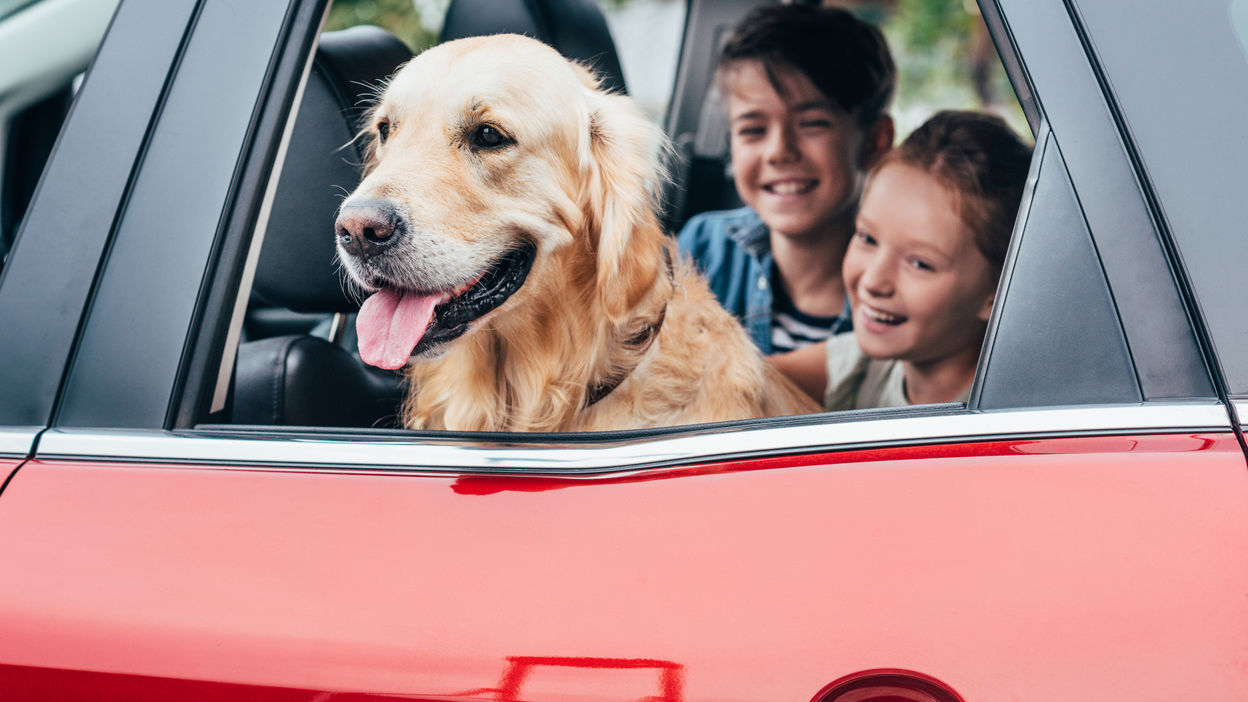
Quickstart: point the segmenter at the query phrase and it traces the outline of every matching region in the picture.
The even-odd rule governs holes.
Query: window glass
[[[621,62],[630,95],[654,121],[661,123],[665,117],[673,86],[679,57],[686,4],[685,0],[606,0],[602,4]]]
[[[329,58],[336,71],[321,71],[321,59],[342,48],[325,36],[304,94],[260,257],[233,381],[232,422],[246,424],[394,426],[397,410],[397,376],[360,364],[355,320],[348,306],[329,298],[343,297],[342,270],[329,270],[335,256],[333,224],[339,202],[355,187],[365,155],[359,148],[363,142],[353,138],[360,125],[337,124],[335,133],[313,134],[313,128],[324,132],[332,121],[316,115],[360,116],[371,102],[370,87],[381,83],[384,73],[348,76],[359,94],[351,106],[331,104],[341,90],[321,84],[341,77],[342,58]],[[902,79],[897,98],[897,142],[939,109],[973,109],[1002,115],[1027,141],[1031,136],[974,4],[958,4],[951,10],[920,2],[864,2],[853,6],[865,19],[882,25],[894,50]],[[682,0],[603,0],[600,4],[619,54],[629,94],[655,122],[661,122],[673,87],[688,4]],[[382,26],[417,53],[436,42],[448,11],[449,0],[335,0],[325,27],[327,33],[360,25]],[[307,389],[288,384],[285,398],[275,394],[270,369],[326,364],[322,372],[335,378],[334,384],[368,388],[322,413],[293,398]],[[291,275],[301,257],[329,273],[326,297],[314,300],[307,293],[310,278]],[[881,312],[886,326],[904,323],[904,315]],[[280,276],[298,282],[302,289],[292,298]],[[310,137],[317,139],[315,158],[304,161]],[[333,178],[325,177],[321,166],[338,169]],[[907,264],[920,268],[934,264],[923,260]],[[317,100],[326,100],[322,110],[314,115]],[[303,337],[297,343],[282,340],[293,336]],[[345,413],[362,419],[340,419]]]
[[[0,3],[0,266],[6,256],[71,102],[80,76],[97,49],[117,0],[77,0],[65,2],[39,2],[9,0]]]
[[[1231,25],[1236,34],[1242,52],[1248,58],[1248,0],[1233,0],[1230,6],[1230,11],[1232,23]]]
[[[1002,116],[1021,134],[1028,135],[1030,131],[976,3],[941,0],[902,0],[887,2],[864,0],[856,4],[862,17],[882,27],[898,66],[898,83],[893,112],[899,137],[909,133],[937,109],[967,109],[988,111]]]
[[[600,3],[617,49],[630,95],[655,122],[661,122],[665,116],[678,62],[686,0],[604,0]],[[328,32],[356,25],[374,25],[384,27],[404,41],[416,53],[436,42],[451,0],[335,0],[325,27]]]
[[[334,0],[324,30],[333,31],[357,25],[371,25],[383,27],[399,38],[415,53],[436,43],[438,32],[450,0]]]
[[[1243,275],[1243,262],[1248,256],[1248,244],[1243,225],[1244,164],[1248,162],[1248,133],[1244,128],[1244,115],[1248,114],[1248,8],[1244,0],[1229,2],[1176,3],[1161,0],[1080,2],[1079,9],[1160,204],[1205,317],[1232,395],[1248,396],[1248,322],[1243,313],[1243,300],[1248,298],[1248,278]]]

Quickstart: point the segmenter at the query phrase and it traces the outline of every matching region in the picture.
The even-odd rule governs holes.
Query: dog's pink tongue
[[[361,358],[368,364],[387,369],[401,369],[407,362],[412,352],[424,334],[433,315],[434,306],[442,299],[439,295],[421,295],[390,289],[383,289],[369,297],[363,304],[358,314],[356,327]]]

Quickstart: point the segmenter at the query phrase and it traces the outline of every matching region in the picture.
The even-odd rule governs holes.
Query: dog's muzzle
[[[396,370],[406,364],[410,357],[423,355],[462,336],[476,320],[500,306],[522,287],[536,258],[536,247],[532,242],[525,241],[486,265],[474,281],[451,290],[427,290],[408,287],[398,280],[382,284],[361,306],[356,325],[361,357],[369,365]]]

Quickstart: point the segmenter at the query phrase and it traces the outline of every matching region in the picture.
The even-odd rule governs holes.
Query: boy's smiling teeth
[[[818,182],[814,180],[784,180],[764,185],[764,189],[774,194],[781,195],[803,194],[813,189]]]

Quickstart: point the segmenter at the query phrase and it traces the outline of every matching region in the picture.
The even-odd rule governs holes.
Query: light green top
[[[858,345],[854,332],[835,335],[827,342],[827,360],[828,384],[824,400],[825,409],[829,411],[905,406],[911,404],[906,397],[903,365],[898,359],[874,359],[866,355]],[[965,402],[969,396],[969,389],[954,401]]]

